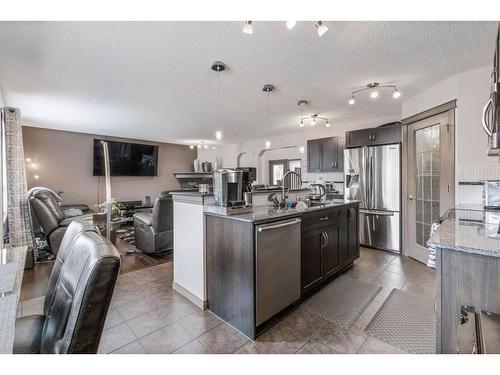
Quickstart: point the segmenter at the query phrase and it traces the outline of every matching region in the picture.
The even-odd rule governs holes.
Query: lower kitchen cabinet
[[[313,288],[323,280],[322,262],[323,244],[323,229],[317,229],[302,233],[301,246],[301,290],[308,290]],[[307,261],[303,260],[307,259]]]
[[[321,216],[316,213],[304,214],[302,226],[301,269],[301,293],[304,294],[314,289],[332,276],[351,264],[359,255],[358,220],[358,203],[325,210]]]
[[[248,337],[252,339],[276,322],[276,317],[284,314],[291,308],[305,298],[307,293],[319,287],[348,266],[359,256],[358,208],[359,204],[349,202],[338,206],[312,210],[287,216],[271,217],[256,221],[249,219],[246,214],[225,216],[216,214],[205,213],[205,238],[206,260],[207,306],[209,310]]]

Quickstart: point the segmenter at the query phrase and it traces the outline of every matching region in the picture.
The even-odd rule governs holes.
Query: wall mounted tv
[[[142,144],[128,143],[123,142],[107,141],[110,159],[110,171],[112,176],[157,176],[158,158],[158,146]],[[100,139],[94,139],[94,143],[93,176],[104,176],[104,161],[103,148]]]

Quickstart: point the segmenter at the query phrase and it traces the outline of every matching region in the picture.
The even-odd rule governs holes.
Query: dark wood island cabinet
[[[208,309],[247,336],[252,339],[275,321],[275,316],[284,313],[297,304],[302,298],[311,293],[354,262],[359,256],[359,201],[331,204],[321,208],[313,207],[303,212],[292,210],[278,214],[274,213],[272,208],[265,208],[265,212],[226,216],[210,212],[205,212],[206,272]],[[289,304],[281,304],[278,311],[263,323],[258,314],[267,293],[259,289],[275,283],[280,287],[277,299],[281,298],[281,294],[297,295]],[[283,252],[283,256],[272,258],[262,257],[262,244],[273,247],[272,252]],[[287,275],[292,282],[294,290],[290,290],[283,274],[292,272],[297,275]],[[265,283],[262,283],[262,267],[267,267]],[[264,242],[260,236],[264,229],[269,234]],[[286,250],[291,247],[297,248],[287,255]],[[269,273],[269,267],[275,267],[276,273]],[[280,232],[286,237],[278,237]]]

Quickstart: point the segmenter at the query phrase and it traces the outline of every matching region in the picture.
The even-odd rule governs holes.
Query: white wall
[[[271,137],[272,149],[265,152],[261,158],[257,157],[264,148],[265,138],[262,138],[237,144],[231,144],[219,146],[216,150],[200,150],[197,157],[201,160],[215,161],[217,156],[222,157],[222,167],[233,167],[237,166],[237,157],[240,153],[244,153],[240,160],[240,166],[251,167],[257,167],[257,183],[268,183],[268,161],[279,159],[302,159],[303,177],[304,180],[313,181],[321,178],[326,181],[337,180],[343,180],[342,173],[307,173],[307,140],[331,136],[345,136],[345,131],[377,126],[388,122],[400,120],[400,115],[395,116],[386,117],[370,120],[372,121],[332,123],[332,127],[328,128],[318,125],[313,129],[306,127],[303,133],[303,143],[305,147],[305,153],[301,155],[298,148],[301,143],[301,133],[298,127],[292,132],[279,136]],[[283,149],[282,148],[293,146],[295,147]]]
[[[498,158],[487,156],[487,143],[488,139],[481,126],[481,118],[482,108],[489,96],[491,67],[485,67],[456,75],[429,88],[425,91],[402,102],[402,119],[452,100],[456,99],[457,103],[455,124],[456,188],[456,204],[481,204],[482,186],[459,186],[458,181],[478,181],[482,179],[500,179],[500,167]]]

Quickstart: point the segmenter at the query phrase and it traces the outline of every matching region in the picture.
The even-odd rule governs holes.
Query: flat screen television
[[[158,154],[158,146],[142,144],[129,143],[123,142],[107,141],[110,160],[110,172],[112,176],[157,176]],[[94,143],[93,176],[104,176],[104,161],[103,148],[100,139],[94,139]]]

